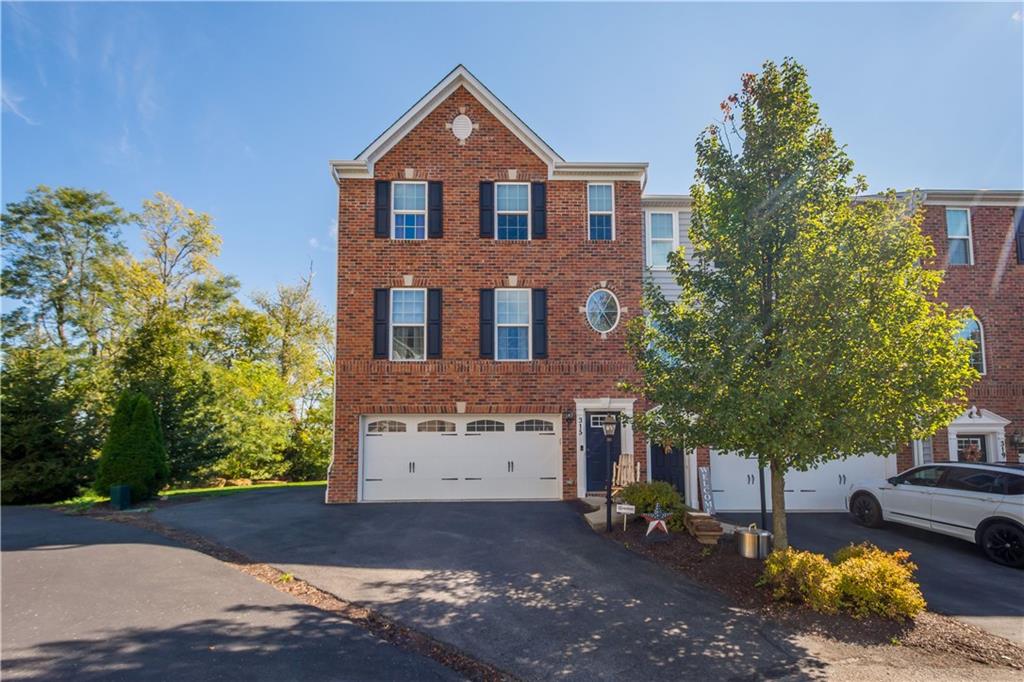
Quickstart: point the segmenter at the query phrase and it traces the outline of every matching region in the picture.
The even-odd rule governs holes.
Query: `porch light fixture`
[[[606,414],[602,423],[602,428],[606,441],[606,533],[612,532],[612,514],[611,510],[612,500],[612,472],[611,449],[611,443],[618,426],[618,418],[617,414]]]

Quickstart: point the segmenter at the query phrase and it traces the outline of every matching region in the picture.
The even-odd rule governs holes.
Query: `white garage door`
[[[896,473],[892,457],[865,455],[826,463],[815,469],[804,472],[790,471],[786,477],[786,508],[793,511],[844,511],[844,498],[850,486],[859,481],[869,479],[883,479]],[[731,454],[711,452],[711,483],[716,509],[720,511],[758,511],[761,506],[757,462]],[[770,471],[765,470],[765,492],[767,508],[771,510]]]
[[[561,423],[558,415],[370,415],[362,418],[362,500],[369,501],[436,500],[561,499]]]

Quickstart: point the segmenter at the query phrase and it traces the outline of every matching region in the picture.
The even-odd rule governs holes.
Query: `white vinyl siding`
[[[676,229],[676,245],[683,248],[688,261],[693,262],[693,254],[692,245],[689,239],[690,213],[689,209],[665,209],[657,212],[671,212],[675,213]],[[648,269],[645,274],[645,278],[656,283],[669,301],[677,299],[680,293],[680,289],[672,274],[666,270],[660,270]],[[645,251],[649,254],[649,248],[645,237]],[[647,212],[655,212],[653,209]]]

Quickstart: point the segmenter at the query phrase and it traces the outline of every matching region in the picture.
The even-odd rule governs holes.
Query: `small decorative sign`
[[[715,515],[716,512],[713,497],[710,475],[710,467],[698,467],[698,480],[700,491],[700,497],[702,502],[703,510],[710,515]]]
[[[616,512],[623,515],[623,531],[625,531],[627,526],[628,516],[631,514],[636,514],[635,505],[629,504],[623,504],[621,503],[616,505]]]

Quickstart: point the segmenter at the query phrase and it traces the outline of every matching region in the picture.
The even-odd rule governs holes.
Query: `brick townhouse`
[[[353,160],[330,162],[339,191],[339,224],[335,442],[327,494],[327,502],[469,499],[570,499],[605,487],[605,442],[600,425],[606,414],[632,414],[643,401],[616,388],[636,372],[624,348],[626,322],[640,313],[642,282],[651,277],[672,295],[674,285],[663,267],[668,250],[687,243],[690,203],[685,195],[643,195],[647,163],[566,162],[466,69],[459,65]],[[1019,223],[1020,192],[929,192],[925,230],[935,239],[940,263],[952,260],[942,296],[953,305],[971,305],[978,314],[978,327],[967,331],[982,339],[983,380],[972,390],[972,408],[936,437],[894,456],[853,458],[793,477],[792,509],[841,509],[843,493],[856,477],[890,475],[916,461],[943,460],[974,443],[991,461],[1014,460],[1024,421],[1024,255]],[[745,459],[700,448],[677,452],[650,443],[624,423],[611,443],[613,457],[632,452],[644,478],[669,480],[696,504],[698,466],[710,466],[718,509],[755,509],[756,472]]]

